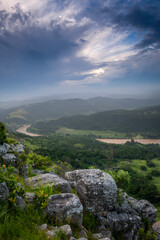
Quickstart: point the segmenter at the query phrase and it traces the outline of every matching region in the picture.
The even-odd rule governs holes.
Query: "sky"
[[[128,95],[160,95],[160,0],[154,0],[71,0],[0,0],[0,101],[6,100],[23,99],[33,97],[67,93],[103,92],[107,94]]]

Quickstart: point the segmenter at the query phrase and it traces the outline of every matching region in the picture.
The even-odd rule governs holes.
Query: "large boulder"
[[[151,203],[146,200],[139,200],[135,199],[132,197],[128,197],[128,201],[131,207],[140,215],[142,215],[149,220],[150,223],[152,224],[156,222],[157,214],[157,210]]]
[[[36,176],[25,179],[26,186],[27,185],[35,189],[41,186],[45,187],[46,186],[51,186],[60,188],[61,192],[66,193],[71,193],[71,188],[69,182],[65,180],[57,175],[48,173],[44,174],[40,174]]]
[[[9,145],[5,143],[4,144],[0,144],[0,156],[2,156],[8,152],[10,148],[10,145]]]
[[[108,218],[103,218],[99,219],[101,220],[100,222],[105,225],[105,226],[110,228],[113,232],[117,232],[117,234],[122,233],[124,234],[123,240],[130,240],[134,239],[134,238],[137,233],[138,229],[142,227],[143,226],[141,217],[140,216],[124,213],[118,213],[115,211],[111,211],[113,212],[108,212],[107,217]]]
[[[114,207],[117,195],[117,188],[116,184],[114,180],[109,174],[105,173],[100,170],[96,169],[91,169],[87,170],[77,170],[70,172],[65,173],[65,177],[76,191],[85,209],[85,210],[89,210],[91,212],[96,215],[103,216],[105,215],[108,210],[112,210]]]
[[[13,154],[6,154],[2,156],[2,158],[3,162],[7,165],[15,166],[15,164],[17,160],[16,156]]]
[[[3,183],[0,183],[0,202],[4,202],[8,200],[9,195],[9,191],[6,183],[5,182],[1,182]]]
[[[46,210],[47,216],[50,216],[53,220],[53,222],[57,222],[57,221],[61,222],[65,222],[68,221],[68,222],[76,224],[80,226],[82,225],[83,211],[83,207],[79,199],[75,194],[67,193],[62,193],[64,194],[59,194],[50,196],[48,204]]]

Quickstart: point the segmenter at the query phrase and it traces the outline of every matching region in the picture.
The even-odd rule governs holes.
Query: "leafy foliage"
[[[112,176],[116,183],[118,187],[123,189],[127,191],[130,183],[130,178],[131,178],[128,172],[123,170],[119,170],[118,172],[112,171],[107,172]]]
[[[29,154],[28,156],[29,164],[30,164],[35,168],[41,169],[42,170],[51,165],[51,161],[49,157],[47,156],[45,157],[40,155],[34,154]]]
[[[6,142],[7,136],[5,126],[1,121],[0,123],[0,144],[4,144],[2,143]]]

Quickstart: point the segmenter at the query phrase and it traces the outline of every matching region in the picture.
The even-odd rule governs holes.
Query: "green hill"
[[[136,134],[144,133],[141,135],[148,134],[148,137],[160,137],[160,106],[152,107],[141,110],[123,110],[107,111],[89,115],[87,116],[80,115],[71,117],[67,117],[45,122],[38,122],[32,125],[32,129],[37,129],[39,133],[43,134],[47,134],[52,133],[59,129],[63,127],[71,129],[85,130],[104,131],[110,131],[130,133],[138,133]]]
[[[36,121],[45,120],[50,120],[57,119],[63,117],[73,116],[81,114],[86,115],[99,112],[114,110],[123,109],[127,110],[132,109],[138,109],[146,107],[160,104],[159,100],[149,100],[127,99],[115,99],[102,97],[99,97],[86,100],[78,99],[56,100],[51,100],[44,102],[24,105],[22,106],[0,111],[0,120],[12,126],[14,125],[22,125],[26,123],[32,123]]]

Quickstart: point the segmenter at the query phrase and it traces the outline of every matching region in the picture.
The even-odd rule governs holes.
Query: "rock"
[[[28,177],[25,181],[26,185],[27,185],[35,189],[42,185],[43,187],[47,186],[51,186],[60,188],[60,190],[64,193],[71,193],[71,188],[68,182],[57,175],[47,173],[45,174],[40,174],[40,175],[29,178]]]
[[[39,226],[38,227],[39,230],[43,231],[47,229],[47,224],[45,223]]]
[[[25,178],[28,178],[28,166],[27,165],[23,165],[20,171],[20,175]]]
[[[53,221],[53,222],[58,221],[63,222],[67,221],[81,226],[82,225],[83,211],[83,207],[79,199],[75,194],[67,193],[62,193],[64,194],[59,194],[50,196],[47,208],[46,207],[46,212],[48,216],[52,217]]]
[[[112,236],[111,232],[105,229],[105,231],[103,230],[102,232],[94,234],[92,234],[92,237],[95,239],[111,239],[112,237]]]
[[[36,175],[40,174],[43,174],[45,172],[43,170],[35,169],[33,169],[33,171],[32,169],[30,173],[33,174],[38,174]]]
[[[3,183],[0,183],[0,202],[4,202],[8,200],[9,196],[9,191],[6,183],[5,182],[1,182]]]
[[[79,240],[87,240],[87,238],[82,238],[84,237],[77,239]]]
[[[108,213],[107,218],[103,218],[101,223],[108,227],[113,231],[118,232],[123,232],[124,234],[124,240],[128,240],[128,239],[132,240],[135,234],[136,232],[137,234],[138,229],[142,227],[142,220],[140,216],[124,213],[118,213],[114,211]]]
[[[15,164],[17,159],[15,155],[13,154],[6,154],[2,156],[2,161],[3,159],[4,164],[8,165],[15,166]]]
[[[158,222],[157,222],[152,225],[152,229],[157,232],[160,233],[160,221]]]
[[[9,145],[5,143],[4,144],[0,144],[0,156],[2,156],[8,152],[10,148],[10,145]]]
[[[104,237],[107,238],[112,238],[112,233],[108,230],[106,229],[104,225],[101,225],[100,227],[99,225],[97,229],[98,231],[103,237],[104,239]]]
[[[160,221],[155,223],[152,225],[153,232],[154,231],[155,232],[157,236],[157,240],[160,240]]]
[[[31,193],[27,192],[25,195],[26,202],[29,204],[33,203],[33,200],[35,196],[35,193]]]
[[[23,185],[19,182],[18,181],[17,185],[19,188],[23,188]]]
[[[63,231],[66,235],[67,237],[71,237],[72,235],[72,231],[70,225],[66,224],[67,225],[64,225],[60,227],[59,226],[59,230]]]
[[[16,198],[15,203],[18,208],[22,210],[24,210],[27,206],[25,202],[22,197],[18,196],[16,196]]]
[[[112,210],[114,207],[116,199],[117,193],[117,187],[115,182],[112,177],[108,174],[101,171],[102,170],[94,169],[91,169],[87,170],[77,170],[70,172],[65,173],[65,177],[76,191],[85,209],[90,211],[94,214],[97,215],[104,216],[106,210]]]
[[[128,197],[128,201],[130,205],[134,210],[140,214],[141,214],[146,218],[148,219],[151,224],[155,223],[156,222],[157,214],[157,210],[151,203],[146,200],[137,200],[132,197]]]
[[[18,153],[22,153],[24,150],[23,144],[21,143],[17,144],[18,145],[11,144],[11,149],[16,152]]]
[[[75,238],[71,236],[69,239],[70,240],[77,240]]]
[[[67,224],[65,225],[64,225],[60,227],[59,228],[55,227],[52,229],[46,232],[46,233],[49,237],[53,237],[56,236],[57,232],[60,231],[64,232],[65,234],[68,238],[72,236],[72,232],[71,227]]]
[[[57,228],[56,227],[54,228],[53,229],[46,232],[46,235],[50,236],[48,237],[52,237],[56,236]]]
[[[100,240],[112,240],[109,238],[100,238]]]
[[[92,234],[92,238],[96,239],[100,239],[104,237],[103,236],[101,233],[94,233],[96,234]]]
[[[79,236],[82,237],[87,238],[87,234],[83,229],[79,232]]]

